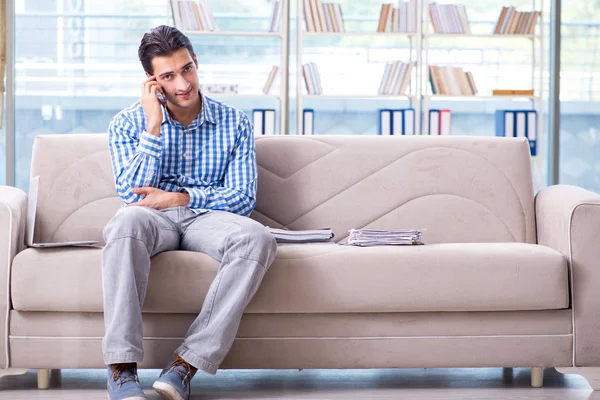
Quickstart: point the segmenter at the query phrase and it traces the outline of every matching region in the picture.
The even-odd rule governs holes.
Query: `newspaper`
[[[423,229],[386,230],[366,229],[350,229],[347,241],[347,245],[364,246],[391,245],[420,245],[424,244],[423,239]]]

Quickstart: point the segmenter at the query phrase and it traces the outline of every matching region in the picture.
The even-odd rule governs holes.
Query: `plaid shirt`
[[[109,125],[109,148],[118,195],[128,204],[142,200],[142,196],[132,193],[131,188],[150,186],[166,191],[188,193],[190,197],[189,207],[199,214],[211,210],[222,210],[246,216],[250,214],[255,206],[257,171],[253,127],[245,113],[202,95],[202,111],[187,128],[172,118],[163,106],[163,121],[160,128],[161,136],[157,137],[145,131],[147,120],[144,110],[138,101],[115,116]]]

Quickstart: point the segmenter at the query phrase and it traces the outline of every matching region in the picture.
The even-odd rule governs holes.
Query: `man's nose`
[[[176,80],[175,82],[176,86],[175,86],[177,91],[180,92],[184,92],[188,90],[190,86],[189,82],[182,76],[181,75],[175,78]]]

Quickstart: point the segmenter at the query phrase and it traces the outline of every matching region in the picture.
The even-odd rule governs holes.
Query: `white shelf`
[[[541,35],[531,34],[533,35],[525,34],[471,34],[449,33],[425,33],[423,35],[425,39],[432,38],[500,38],[504,39],[509,38],[521,38],[532,39],[539,38]]]
[[[310,95],[305,94],[301,95],[302,98],[317,99],[403,99],[415,99],[417,96],[403,95],[388,95],[366,94],[343,94],[335,95],[337,94],[314,95]]]
[[[376,36],[385,37],[413,37],[417,35],[416,33],[398,32],[371,32],[365,31],[361,32],[357,31],[351,32],[308,32],[304,31],[302,34],[305,36],[331,36],[335,37],[352,36],[361,36],[378,37]]]
[[[265,94],[254,94],[234,93],[203,93],[210,97],[225,97],[248,98],[264,98],[279,99],[280,97],[279,95]]]
[[[276,37],[281,38],[284,36],[279,32],[252,31],[183,31],[183,33],[187,35],[198,36],[255,36]]]
[[[519,99],[532,100],[540,99],[540,96],[520,95],[474,95],[476,96],[468,95],[425,95],[422,97],[429,99],[454,100],[491,100],[489,99],[498,100],[503,100],[501,99],[510,100],[515,100]]]

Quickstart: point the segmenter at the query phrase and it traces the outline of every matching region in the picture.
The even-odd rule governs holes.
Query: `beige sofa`
[[[534,198],[527,140],[477,137],[271,136],[256,138],[259,169],[258,202],[252,217],[267,225],[294,229],[332,227],[338,243],[344,240],[350,228],[426,228],[426,246],[361,248],[336,244],[310,244],[283,246],[244,316],[238,336],[222,368],[253,369],[452,367],[532,367],[533,386],[540,386],[543,367],[560,367],[560,371],[582,374],[597,389],[600,363],[600,196],[572,186],[546,187]],[[100,248],[24,249],[26,194],[17,188],[0,188],[0,318],[0,365],[2,374],[20,373],[24,369],[38,369],[39,387],[46,387],[48,369],[75,368],[103,368],[101,341],[103,330]],[[39,136],[34,143],[31,174],[41,176],[36,238],[40,241],[102,239],[102,229],[121,204],[115,192],[105,134]],[[154,256],[144,311],[145,357],[142,368],[160,368],[178,345],[201,306],[218,266],[216,261],[201,253],[174,251]]]

